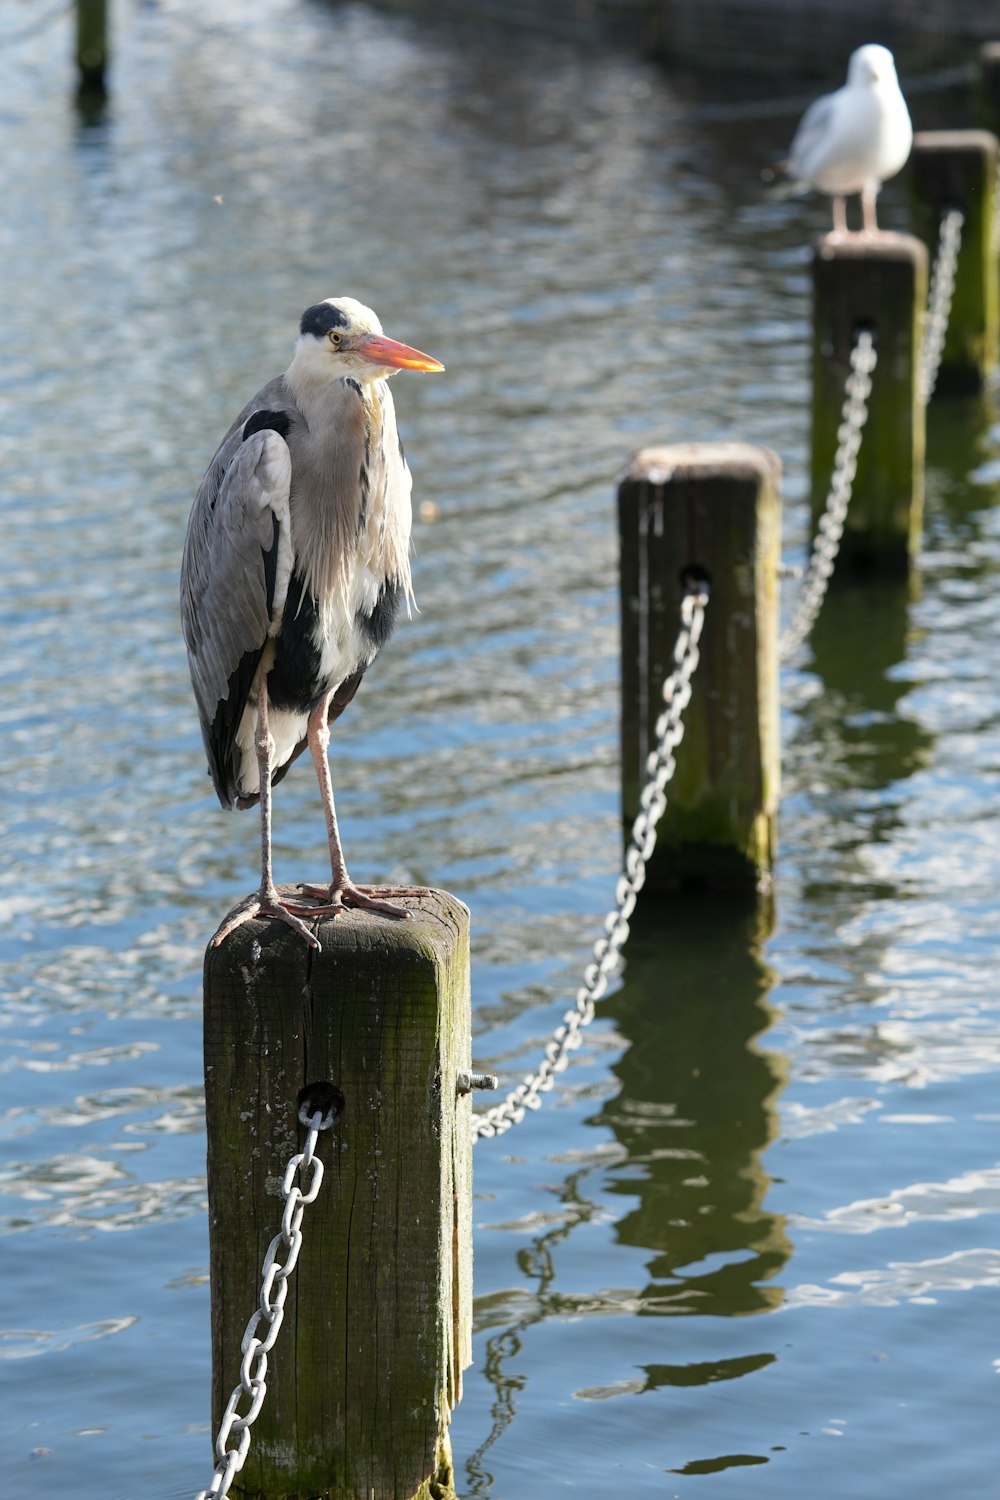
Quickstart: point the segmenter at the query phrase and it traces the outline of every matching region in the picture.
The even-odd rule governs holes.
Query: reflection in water
[[[739,1316],[778,1306],[781,1290],[770,1284],[791,1253],[782,1218],[763,1207],[769,1181],[759,1159],[776,1134],[776,1099],[784,1081],[781,1060],[755,1046],[755,1039],[772,1021],[765,998],[773,980],[758,953],[768,923],[761,909],[675,899],[661,912],[640,905],[629,944],[625,985],[604,1007],[632,1044],[615,1068],[623,1090],[599,1115],[627,1150],[627,1170],[611,1172],[612,1190],[640,1200],[616,1226],[619,1241],[658,1252],[648,1264],[653,1281],[642,1293],[643,1313]],[[687,1383],[686,1373],[658,1366],[655,1383]]]
[[[516,1395],[525,1387],[524,1377],[507,1369],[506,1362],[521,1353],[523,1332],[548,1316],[569,1310],[569,1301],[553,1291],[556,1269],[553,1251],[571,1232],[574,1227],[591,1216],[595,1205],[581,1193],[581,1184],[595,1167],[587,1166],[569,1176],[559,1196],[565,1210],[564,1219],[518,1255],[519,1268],[525,1276],[536,1278],[537,1286],[521,1316],[487,1340],[482,1363],[483,1373],[495,1392],[491,1408],[491,1428],[486,1438],[466,1461],[467,1493],[471,1498],[493,1496],[494,1477],[484,1466],[485,1456],[512,1423],[516,1414]],[[485,1297],[476,1300],[477,1322],[489,1321],[491,1298]]]
[[[525,1377],[508,1366],[521,1352],[524,1331],[548,1317],[619,1312],[641,1315],[694,1314],[734,1317],[777,1308],[782,1291],[771,1283],[791,1253],[782,1217],[763,1208],[769,1181],[759,1159],[776,1134],[776,1099],[784,1081],[780,1060],[754,1043],[772,1019],[765,998],[773,980],[758,951],[772,917],[768,908],[728,903],[711,906],[674,895],[665,911],[641,905],[633,919],[624,987],[600,1008],[631,1045],[613,1069],[623,1088],[589,1123],[611,1129],[621,1148],[605,1172],[601,1188],[639,1201],[617,1224],[618,1241],[656,1252],[648,1267],[653,1280],[641,1290],[566,1295],[558,1290],[555,1250],[576,1226],[592,1218],[597,1206],[582,1190],[586,1177],[608,1159],[602,1157],[568,1177],[560,1192],[561,1220],[518,1254],[519,1269],[537,1285],[525,1298],[521,1315],[487,1340],[482,1368],[494,1391],[489,1434],[465,1463],[470,1496],[493,1494],[485,1456],[512,1422]],[[575,1394],[583,1399],[716,1384],[756,1373],[775,1362],[770,1351],[681,1364],[647,1363],[639,1377]],[[730,1455],[698,1461],[697,1472],[711,1472],[764,1459]],[[477,1300],[477,1323],[491,1322],[491,1298]]]
[[[929,762],[933,740],[916,720],[899,712],[899,703],[910,687],[893,673],[906,656],[911,601],[919,594],[919,576],[915,573],[906,581],[862,577],[837,580],[827,597],[811,637],[812,662],[825,690],[807,706],[800,732],[810,740],[829,784],[881,790],[910,776]],[[885,816],[877,819],[871,837],[884,839],[896,825],[891,806],[887,806]]]

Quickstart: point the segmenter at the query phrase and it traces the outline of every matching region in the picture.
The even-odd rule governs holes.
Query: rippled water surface
[[[728,86],[694,85],[627,58],[298,0],[121,2],[112,103],[105,121],[86,124],[74,110],[66,19],[2,49],[0,442],[3,518],[0,1230],[6,1237],[0,1317],[0,1456],[10,1496],[183,1497],[208,1481],[209,1336],[200,1039],[200,954],[217,918],[255,880],[256,820],[225,817],[209,795],[175,611],[177,560],[190,497],[217,439],[248,394],[285,364],[302,306],[347,291],[376,306],[388,331],[443,358],[446,377],[397,379],[396,403],[427,518],[415,534],[419,616],[405,624],[335,734],[335,774],[354,877],[435,883],[473,908],[476,1060],[511,1075],[528,1067],[571,994],[612,891],[618,859],[616,472],[645,441],[738,436],[777,447],[786,463],[785,552],[800,558],[805,538],[809,237],[827,222],[823,205],[764,201],[758,171],[785,144],[794,116],[731,112]],[[476,1358],[453,1429],[460,1494],[499,1500],[576,1492],[735,1500],[995,1494],[1000,1181],[999,693],[1000,432],[991,401],[939,405],[930,416],[926,543],[913,584],[840,588],[783,688],[784,791],[775,921],[700,907],[640,912],[623,976],[547,1107],[512,1136],[476,1147]],[[316,787],[304,768],[281,785],[276,814],[278,879],[320,874],[325,856]],[[954,120],[961,101],[922,95],[918,121]],[[899,189],[887,194],[886,222],[906,224]]]

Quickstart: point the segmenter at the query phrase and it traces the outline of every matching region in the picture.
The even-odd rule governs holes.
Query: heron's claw
[[[283,922],[304,939],[315,951],[321,951],[321,943],[290,906],[282,902],[276,891],[262,889],[245,898],[219,927],[211,940],[210,947],[217,947],[237,928],[255,917],[273,917]],[[303,908],[302,915],[309,915],[308,911]]]
[[[324,917],[335,917],[343,911],[354,908],[373,912],[397,919],[409,919],[413,914],[406,908],[368,894],[372,888],[358,887],[347,881],[338,886],[319,886],[300,884],[297,888],[302,892],[303,904],[295,903],[292,909],[303,916]],[[411,894],[408,890],[398,894]]]

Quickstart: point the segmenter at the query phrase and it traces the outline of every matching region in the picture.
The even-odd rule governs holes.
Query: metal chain
[[[840,544],[852,492],[862,438],[868,415],[868,404],[877,357],[871,332],[861,331],[852,349],[833,468],[833,474],[824,511],[819,523],[797,608],[792,620],[781,637],[779,650],[782,661],[788,659],[811,629],[823,601]]]
[[[338,1116],[332,1110],[299,1117],[309,1127],[303,1151],[290,1158],[280,1190],[285,1201],[281,1229],[269,1245],[263,1264],[259,1306],[250,1319],[242,1339],[240,1381],[231,1394],[216,1439],[217,1466],[210,1486],[199,1492],[195,1500],[224,1500],[235,1476],[242,1469],[249,1450],[252,1424],[259,1414],[265,1397],[268,1355],[275,1342],[283,1320],[289,1278],[297,1262],[302,1242],[301,1224],[305,1205],[316,1200],[323,1177],[323,1163],[315,1154],[320,1131],[329,1128]],[[305,1193],[293,1182],[297,1173],[313,1173]],[[240,1415],[237,1408],[244,1395],[250,1403],[247,1411]],[[255,1336],[262,1321],[268,1325],[264,1339]],[[289,1251],[283,1263],[277,1258],[282,1246]],[[234,1447],[227,1447],[231,1437],[236,1440]]]
[[[674,753],[684,734],[683,714],[691,698],[691,678],[698,666],[700,641],[708,600],[709,586],[701,581],[689,584],[681,602],[681,625],[673,652],[674,667],[662,686],[665,706],[655,725],[656,748],[646,760],[647,779],[640,797],[640,811],[634,823],[623,870],[616,885],[615,906],[605,918],[603,935],[594,943],[593,960],[584,971],[584,981],[572,1006],[545,1046],[542,1063],[498,1104],[473,1118],[474,1139],[499,1136],[524,1119],[526,1111],[540,1108],[541,1094],[552,1088],[556,1074],[566,1069],[569,1052],[580,1046],[582,1028],[593,1020],[595,1003],[603,994],[629,932],[629,919],[646,876],[646,866],[655,845],[657,826],[667,804],[665,789],[674,772],[676,763]]]
[[[931,276],[924,337],[920,355],[918,378],[920,397],[924,404],[928,403],[934,392],[940,366],[952,303],[965,216],[960,209],[951,209],[944,213],[941,220],[937,252]]]

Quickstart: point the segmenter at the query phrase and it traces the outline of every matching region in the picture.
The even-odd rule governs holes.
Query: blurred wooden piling
[[[768,450],[737,443],[695,443],[644,449],[632,461],[617,493],[621,547],[623,812],[626,837],[638,812],[647,756],[654,745],[654,724],[663,706],[662,685],[671,670],[685,576],[708,577],[710,596],[691,702],[684,714],[685,732],[646,880],[650,891],[701,885],[713,890],[752,890],[766,886],[774,857],[780,759],[777,682],[778,569],[780,546],[780,460]]]
[[[837,569],[863,567],[904,573],[919,544],[923,510],[925,410],[919,387],[919,363],[927,293],[927,250],[912,236],[881,232],[876,236],[829,234],[819,241],[813,259],[814,317],[812,445],[812,505],[814,526],[823,512],[830,485],[852,348],[861,329],[872,330],[878,360]]]
[[[469,913],[455,897],[437,890],[398,893],[414,915],[406,922],[357,911],[317,925],[322,951],[316,954],[280,923],[246,924],[206,955],[204,1027],[212,1288],[213,1432],[240,1373],[240,1339],[257,1300],[264,1253],[281,1224],[281,1178],[304,1135],[296,1119],[300,1090],[319,1081],[340,1089],[345,1107],[338,1129],[321,1133],[318,1153],[326,1169],[319,1196],[305,1211],[302,1252],[290,1281],[284,1322],[270,1358],[266,1396],[234,1494],[264,1500],[306,1495],[401,1500],[453,1494],[448,1426],[471,1355],[471,1123],[469,1098],[457,1095],[456,1078],[470,1057]]]
[[[976,88],[976,114],[982,127],[1000,137],[1000,40],[982,43],[979,49]]]
[[[106,78],[108,62],[108,0],[76,0],[76,57],[81,90],[96,95],[103,95],[106,90]]]
[[[941,393],[967,393],[979,391],[996,366],[998,346],[998,287],[996,232],[998,139],[988,130],[917,132],[911,159],[911,192],[915,232],[928,245],[932,258],[936,255],[942,216],[950,209],[959,209],[964,216],[953,298],[936,390]]]

